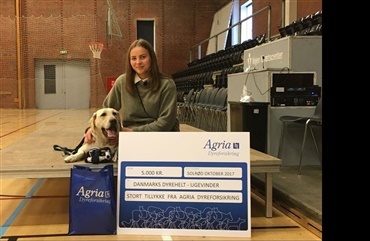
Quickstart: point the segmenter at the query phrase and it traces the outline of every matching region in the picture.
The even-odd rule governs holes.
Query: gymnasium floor
[[[293,216],[288,213],[280,211],[282,206],[279,202],[276,202],[272,218],[265,218],[264,213],[263,193],[256,184],[254,187],[252,182],[251,238],[210,237],[162,236],[146,234],[140,235],[106,235],[68,236],[69,214],[69,179],[64,177],[37,178],[37,170],[27,170],[33,166],[47,166],[59,161],[61,165],[65,165],[61,153],[56,154],[52,147],[55,144],[70,147],[77,145],[82,136],[88,120],[94,110],[42,110],[28,109],[24,110],[12,109],[1,109],[0,127],[1,167],[10,161],[19,168],[20,172],[30,171],[35,173],[35,178],[9,177],[0,177],[0,222],[1,226],[0,235],[1,240],[194,240],[311,240],[321,240],[321,231],[315,231],[300,223]],[[280,192],[274,191],[274,195]],[[44,164],[41,160],[46,160]]]

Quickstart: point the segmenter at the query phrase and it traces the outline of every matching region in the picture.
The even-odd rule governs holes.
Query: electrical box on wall
[[[109,92],[113,86],[115,82],[116,78],[117,77],[110,77],[106,78],[106,84],[107,84],[106,88],[106,92],[109,93]]]

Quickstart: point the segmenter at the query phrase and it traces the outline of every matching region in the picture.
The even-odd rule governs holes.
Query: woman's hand
[[[121,131],[126,132],[131,132],[134,130],[132,129],[127,127],[123,127],[122,126]]]
[[[90,144],[94,142],[95,142],[93,138],[92,133],[90,128],[88,128],[85,133],[84,142]]]

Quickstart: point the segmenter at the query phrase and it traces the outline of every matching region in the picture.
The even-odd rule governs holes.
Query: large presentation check
[[[250,172],[250,151],[249,132],[121,132],[119,142],[118,184],[117,233],[124,234],[195,236],[251,237]]]

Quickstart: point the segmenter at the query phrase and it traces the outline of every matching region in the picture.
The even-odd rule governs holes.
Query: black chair
[[[309,117],[299,116],[290,116],[288,115],[282,116],[278,119],[282,122],[283,126],[282,125],[280,140],[278,152],[278,158],[280,158],[282,146],[284,138],[284,133],[287,124],[301,124],[305,125],[301,150],[300,154],[298,174],[300,175],[301,171],[302,163],[302,158],[306,140],[307,133],[307,129],[309,129],[311,133],[312,137],[318,156],[319,156],[320,163],[321,165],[322,161],[321,153],[318,147],[316,139],[314,133],[312,129],[312,126],[322,126],[322,97],[321,97],[318,102],[315,109],[313,116]]]
[[[204,89],[200,89],[197,91],[195,91],[194,97],[193,101],[189,104],[189,115],[188,115],[186,120],[185,121],[186,124],[190,125],[195,127],[197,122],[196,123],[197,117],[197,106],[199,102],[200,99],[204,98],[203,95],[205,94]]]
[[[195,89],[193,88],[189,90],[189,91],[185,97],[185,101],[184,99],[183,102],[179,102],[178,100],[177,107],[177,112],[180,123],[185,123],[186,120],[190,114],[190,105],[193,100],[194,96],[194,93]]]
[[[216,90],[219,90],[215,88],[207,88],[203,90],[202,95],[199,99],[198,103],[197,103],[195,111],[196,115],[196,127],[200,129],[203,129],[204,127],[202,125],[203,118],[205,114],[206,110],[206,106],[207,107],[209,103],[210,97],[214,98],[215,93],[216,95]]]
[[[222,118],[225,112],[226,114],[227,108],[227,88],[223,87],[221,88],[220,88],[215,97],[214,104],[210,109],[211,113],[211,124],[210,122],[211,131],[218,131],[223,130],[222,127],[224,122],[227,122],[227,120],[223,118]]]
[[[214,108],[220,88],[214,87],[211,89],[211,93],[206,103],[204,103],[203,108],[201,115],[201,117],[199,123],[200,123],[199,128],[207,131],[211,131],[212,127],[211,128],[212,116],[212,109]]]

